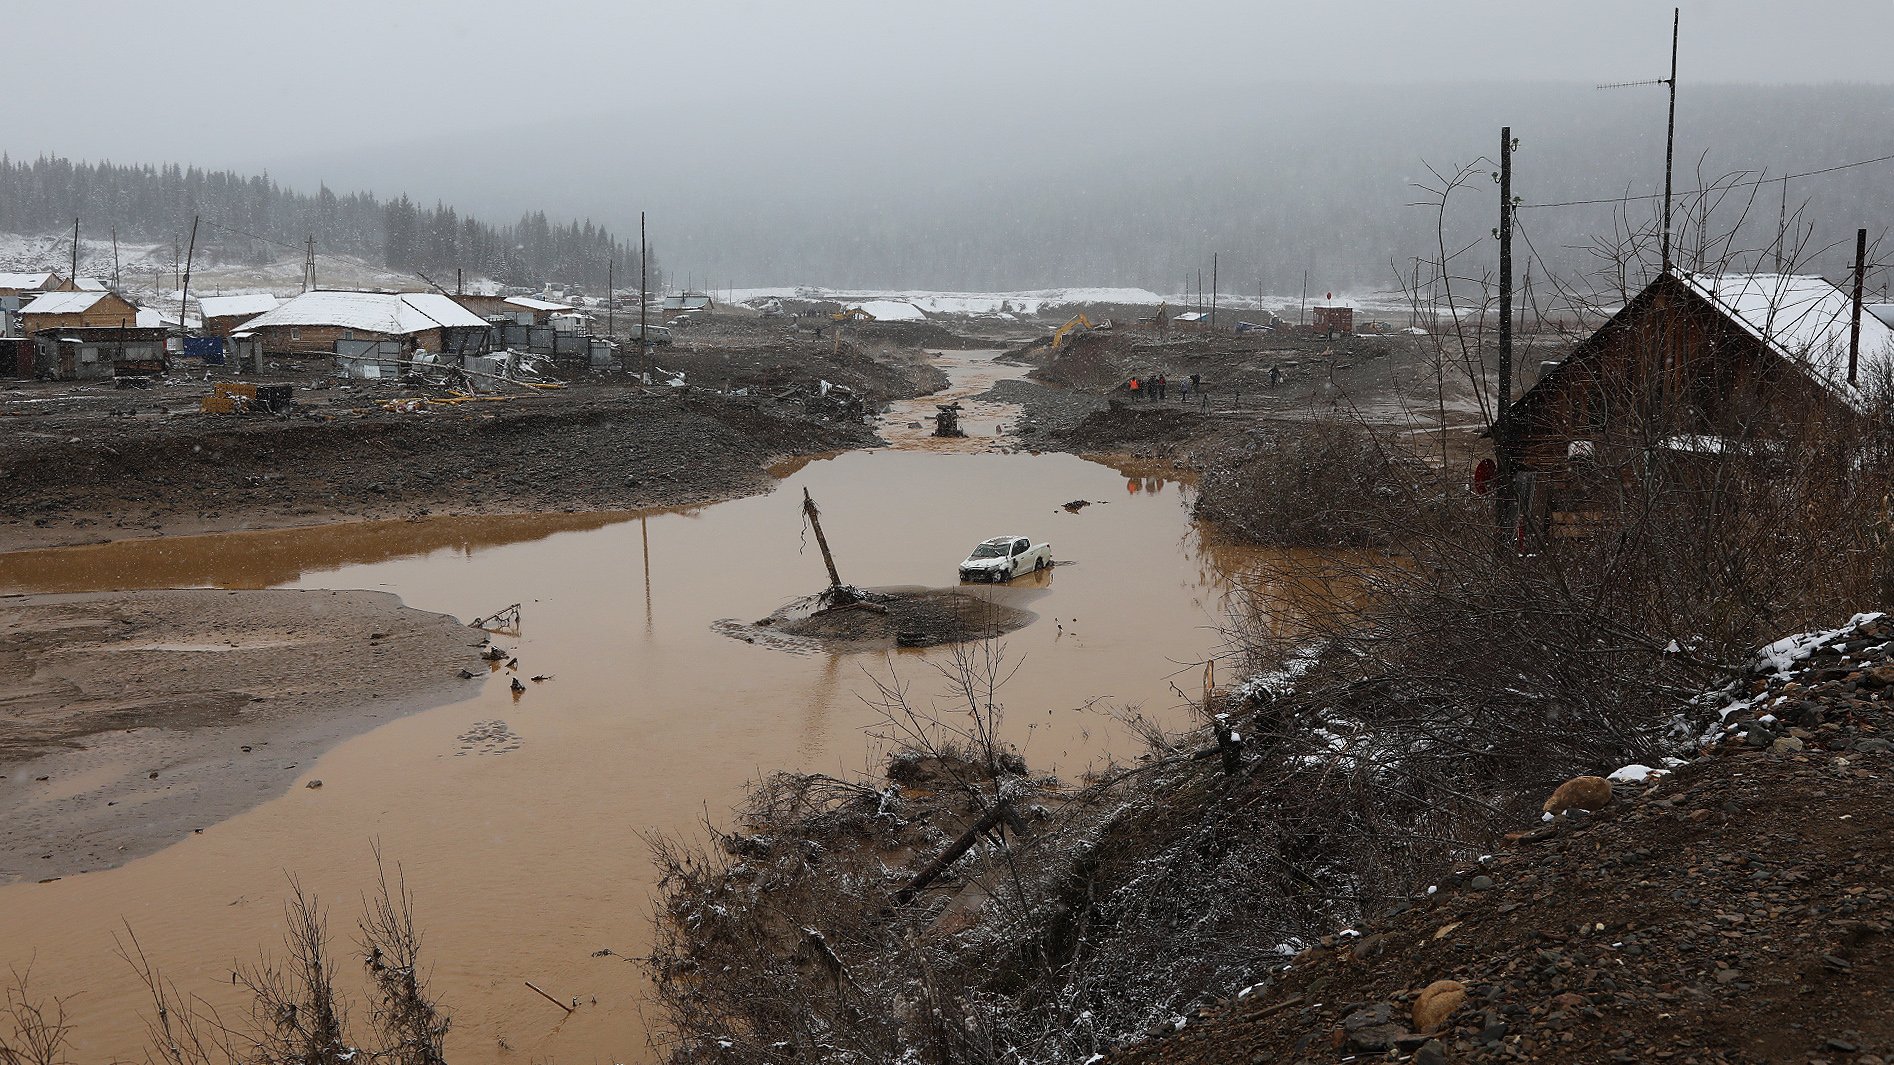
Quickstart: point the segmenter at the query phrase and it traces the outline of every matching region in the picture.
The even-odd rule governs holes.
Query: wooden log
[[[562,1009],[568,1014],[574,1012],[575,1008],[551,995],[530,981],[523,981],[527,987]]]
[[[938,857],[912,879],[909,884],[897,892],[896,901],[902,904],[910,901],[917,892],[936,879],[972,847],[979,836],[1000,822],[1009,818],[1011,803],[1003,798],[991,808],[959,837]]]

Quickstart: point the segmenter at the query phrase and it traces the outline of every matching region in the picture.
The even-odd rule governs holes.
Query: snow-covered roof
[[[1878,303],[1867,305],[1866,310],[1887,325],[1894,328],[1894,303]]]
[[[23,290],[34,290],[44,288],[56,275],[49,272],[29,273],[11,272],[9,273],[0,273],[0,289]]]
[[[238,295],[200,296],[197,301],[203,317],[208,318],[267,313],[278,306],[278,298],[269,294],[242,294]]]
[[[30,303],[25,305],[19,313],[26,314],[78,314],[86,311],[110,294],[105,292],[67,291],[45,293],[38,296]]]
[[[870,300],[850,305],[850,309],[859,309],[869,314],[877,321],[919,321],[927,319],[925,313],[918,307],[906,301],[882,300]]]
[[[135,324],[140,328],[156,328],[178,325],[178,316],[167,311],[140,306],[137,310]],[[202,322],[200,318],[193,316],[186,319],[186,325],[192,328],[201,327]]]
[[[552,302],[524,296],[507,297],[504,302],[510,305],[517,306],[523,309],[535,311],[569,311],[575,309],[570,305]]]
[[[74,278],[74,284],[77,290],[82,291],[103,292],[108,287],[98,279],[87,277]]]
[[[1851,296],[1822,277],[1809,275],[1755,274],[1707,275],[1680,273],[1678,278],[1779,355],[1803,366],[1822,384],[1842,395],[1859,396],[1859,389],[1848,384],[1848,364],[1853,313]],[[1894,367],[1894,329],[1876,315],[1861,314],[1857,381],[1883,379]]]
[[[442,294],[432,293],[389,293],[342,291],[311,291],[289,299],[272,310],[246,323],[246,329],[255,330],[275,326],[320,326],[344,328],[391,335],[405,335],[442,327],[486,327],[488,323]]]
[[[1209,316],[1204,312],[1187,312],[1177,314],[1172,317],[1172,321],[1177,322],[1194,322],[1206,319]]]

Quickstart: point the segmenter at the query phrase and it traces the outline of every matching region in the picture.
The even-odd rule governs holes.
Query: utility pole
[[[1848,382],[1851,387],[1856,384],[1866,264],[1867,229],[1862,228],[1857,231],[1857,241],[1851,305],[1852,310],[1848,370]]]
[[[78,263],[80,218],[75,217],[73,231],[71,261],[71,269],[69,280],[76,284],[78,277],[77,267]]]
[[[613,334],[615,325],[615,261],[616,251],[614,250],[608,259],[608,279],[607,298],[608,320],[608,337]]]
[[[114,225],[111,230],[113,245],[113,288],[117,289],[120,285],[120,264],[118,244],[116,236],[116,229]]]
[[[1680,21],[1680,9],[1673,8],[1673,35],[1670,76],[1666,80],[1669,98],[1667,125],[1665,187],[1663,214],[1663,236],[1662,251],[1663,269],[1668,273],[1671,267],[1672,216],[1672,177],[1673,171],[1677,62]]]
[[[188,299],[188,290],[191,268],[191,262],[194,255],[195,236],[199,221],[198,217],[194,216],[190,239],[189,250],[186,257],[180,295],[180,343],[181,349],[186,335],[186,307]]]
[[[1213,253],[1212,285],[1211,292],[1211,305],[1209,325],[1210,331],[1214,333],[1216,326],[1216,315],[1218,304],[1218,253]]]
[[[648,357],[647,311],[648,305],[648,269],[645,212],[641,210],[640,217],[640,318],[639,347],[641,355],[641,374],[649,375]]]
[[[1301,299],[1298,312],[1298,325],[1306,324],[1306,308],[1308,284],[1308,275],[1309,271],[1305,268],[1303,272]]]
[[[1501,133],[1500,159],[1499,276],[1498,394],[1494,420],[1495,453],[1499,485],[1497,495],[1502,526],[1510,522],[1513,499],[1508,411],[1511,397],[1512,353],[1512,140],[1510,127],[1503,127]]]
[[[313,234],[309,234],[306,243],[306,253],[303,274],[303,292],[308,292],[316,288],[316,279],[314,241]]]
[[[1773,256],[1775,272],[1781,274],[1784,264],[1783,257],[1786,241],[1786,203],[1788,178],[1785,174],[1781,181],[1781,197],[1779,205],[1778,228],[1778,237]]]
[[[1663,226],[1661,252],[1663,270],[1668,273],[1672,265],[1672,216],[1675,114],[1680,16],[1678,8],[1673,8],[1673,31],[1670,73],[1668,78],[1597,85],[1600,90],[1658,84],[1667,86],[1669,99],[1667,123],[1665,173],[1662,221]]]

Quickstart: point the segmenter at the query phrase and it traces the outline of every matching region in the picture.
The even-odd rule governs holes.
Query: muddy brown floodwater
[[[824,584],[821,559],[801,528],[801,488],[815,494],[844,579],[859,586],[951,585],[956,563],[982,538],[1013,532],[1050,540],[1063,565],[1018,590],[1038,619],[1003,641],[1019,671],[1003,691],[1007,732],[1035,769],[1070,776],[1105,754],[1137,748],[1099,705],[1134,705],[1184,721],[1177,691],[1220,644],[1216,629],[1233,574],[1256,559],[1205,545],[1190,524],[1182,487],[1156,470],[1123,470],[1065,455],[1013,454],[993,433],[1009,411],[983,404],[964,419],[969,439],[935,442],[907,424],[930,425],[935,396],[896,406],[884,423],[893,447],[802,464],[769,494],[674,513],[443,519],[148,541],[0,557],[0,591],[66,591],[188,585],[390,590],[411,606],[467,620],[521,602],[521,635],[498,641],[518,655],[521,676],[550,675],[515,697],[505,673],[469,684],[473,697],[392,721],[339,743],[249,810],[121,867],[0,888],[0,969],[32,963],[35,987],[74,997],[78,1061],[141,1058],[140,989],[112,946],[126,924],[179,987],[228,1007],[231,963],[279,944],[288,874],[331,905],[338,938],[347,942],[361,892],[373,882],[372,841],[405,869],[435,966],[434,985],[454,1018],[449,1055],[457,1064],[650,1060],[641,972],[600,948],[635,957],[646,949],[654,880],[642,832],[690,832],[705,817],[721,820],[749,780],[778,769],[857,773],[874,749],[867,673],[896,672],[925,694],[944,648],[886,654],[786,653],[720,635],[718,618],[756,618]],[[962,396],[1020,372],[978,352],[941,356]],[[568,1017],[524,986],[524,980],[584,1004]],[[1074,514],[1061,505],[1080,498],[1098,501]]]

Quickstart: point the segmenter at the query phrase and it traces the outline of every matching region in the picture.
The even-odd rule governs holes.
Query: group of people
[[[1166,400],[1169,386],[1168,378],[1161,374],[1144,377],[1133,376],[1129,378],[1126,386],[1133,398],[1140,397],[1160,401]],[[1193,393],[1202,394],[1200,374],[1193,373],[1186,382],[1180,383],[1181,399],[1188,400]]]

